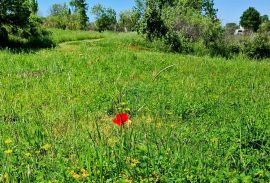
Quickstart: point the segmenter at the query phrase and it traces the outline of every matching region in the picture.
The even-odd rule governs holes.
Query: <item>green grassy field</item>
[[[53,30],[55,40],[60,43],[58,47],[51,49],[45,49],[28,53],[14,53],[0,50],[0,182],[201,182],[269,182],[270,178],[270,61],[250,61],[240,58],[229,60],[219,58],[199,57],[159,52],[135,34],[68,32]],[[124,110],[129,113],[131,122],[122,128],[112,122],[115,114]]]

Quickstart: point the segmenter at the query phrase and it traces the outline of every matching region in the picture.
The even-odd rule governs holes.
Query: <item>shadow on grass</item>
[[[44,38],[46,39],[32,39],[27,41],[17,40],[9,40],[6,44],[2,46],[0,44],[0,50],[5,50],[15,54],[20,53],[31,53],[39,51],[41,49],[51,48],[55,48],[57,44],[50,39]]]

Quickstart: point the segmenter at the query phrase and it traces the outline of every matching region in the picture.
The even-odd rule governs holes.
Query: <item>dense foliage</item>
[[[40,18],[35,15],[38,8],[36,2],[32,0],[30,4],[28,0],[0,0],[0,36],[1,38],[0,47],[7,47],[5,46],[14,47],[19,47],[23,46],[32,47],[32,46],[37,47],[50,47],[54,44],[50,39],[49,32],[45,31],[41,26],[42,22],[41,18]],[[31,13],[32,10],[32,15]]]
[[[69,7],[66,3],[62,4],[53,4],[50,9],[50,15],[45,19],[44,26],[50,28],[68,29],[73,30],[86,30],[88,25],[88,21],[87,12],[88,6],[85,0],[72,0],[74,1],[70,1],[70,5]],[[70,10],[73,9],[74,11]]]
[[[251,7],[247,9],[243,14],[240,19],[240,25],[247,29],[248,29],[255,32],[258,30],[261,23],[261,18],[260,14],[255,8]]]
[[[139,22],[140,27],[139,32],[151,42],[156,41],[164,45],[164,50],[176,52],[202,54],[208,54],[212,56],[220,56],[228,58],[238,54],[243,54],[251,58],[259,59],[269,56],[269,44],[260,45],[264,48],[258,48],[258,43],[253,40],[252,36],[247,36],[237,42],[237,36],[233,37],[235,30],[240,27],[234,23],[228,24],[223,28],[217,17],[217,11],[212,0],[190,1],[183,0],[179,1],[145,0],[144,3],[142,16]],[[267,16],[260,16],[259,12],[253,8],[250,8],[244,12],[240,23],[245,29],[246,27],[245,34],[255,32],[260,28],[260,32],[267,32],[269,22]],[[250,52],[255,52],[254,54],[250,54]],[[263,25],[261,23],[263,19]]]
[[[31,13],[36,15],[38,11],[38,4],[37,0],[29,0],[29,3],[31,4],[29,4],[31,12]]]
[[[118,27],[119,25],[118,31],[119,29],[126,32],[131,31],[136,31],[136,29],[138,18],[137,19],[138,15],[137,12],[133,10],[128,10],[120,12],[119,17],[119,22]]]
[[[107,30],[116,30],[116,22],[117,24],[116,15],[116,11],[111,8],[106,8],[100,4],[96,4],[96,5],[92,7],[91,12],[95,17],[96,20],[95,23],[99,32],[101,32]]]
[[[88,20],[87,13],[87,9],[88,9],[87,5],[86,0],[71,0],[69,4],[75,8],[75,12],[78,17],[78,22],[80,27],[78,27],[82,30],[84,30],[86,28]]]
[[[234,35],[235,31],[240,27],[235,23],[227,23],[224,28],[225,30],[225,34],[228,35]]]
[[[259,34],[257,35],[247,42],[246,42],[244,46],[244,50],[243,50],[246,55],[251,58],[255,58],[258,59],[270,57],[270,45],[268,35],[265,35]]]

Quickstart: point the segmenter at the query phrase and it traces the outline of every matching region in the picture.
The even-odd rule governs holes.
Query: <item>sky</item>
[[[267,14],[270,18],[270,0],[214,0],[215,4],[215,8],[219,9],[218,10],[218,16],[220,20],[221,20],[223,24],[230,23],[230,22],[239,23],[239,21],[240,17],[245,10],[249,7],[254,7],[263,15]],[[105,6],[106,7],[110,7],[114,9],[118,12],[122,11],[123,10],[130,9],[132,8],[134,4],[134,0],[87,0],[89,7],[91,7],[96,4],[99,3]],[[44,16],[48,15],[50,6],[55,3],[67,3],[70,1],[68,0],[38,0],[39,4],[39,14],[43,16]],[[94,20],[91,16],[89,12],[88,14],[91,20]]]

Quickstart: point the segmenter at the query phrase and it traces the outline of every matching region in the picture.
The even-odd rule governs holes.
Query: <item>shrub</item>
[[[159,39],[160,38],[164,37],[168,33],[168,29],[163,19],[162,18],[162,8],[156,4],[158,4],[158,2],[154,0],[147,0],[146,3],[146,8],[144,13],[142,19],[139,32],[144,35],[148,40],[152,41],[157,38]]]
[[[246,42],[244,45],[243,49],[243,53],[249,57],[250,58],[256,59],[260,59],[270,57],[270,46],[268,36],[264,34],[256,34],[251,40]]]
[[[56,16],[48,16],[44,22],[44,26],[48,28],[55,28],[62,29],[66,29],[67,25],[66,27],[66,19],[65,21],[64,17]]]
[[[176,52],[180,52],[182,51],[182,47],[181,42],[178,35],[174,32],[168,32],[163,38],[163,40],[164,44],[168,46],[169,51]]]
[[[6,46],[8,42],[8,34],[7,30],[3,27],[0,27],[0,39],[1,43],[0,41],[0,47]]]
[[[225,52],[226,48],[225,48],[223,32],[220,22],[216,21],[212,21],[209,17],[200,15],[202,13],[193,9],[188,9],[181,5],[183,4],[179,4],[173,7],[168,7],[163,10],[162,17],[169,32],[173,31],[178,33],[176,36],[181,40],[182,46],[181,52],[191,53],[195,50],[198,51],[199,49],[199,54],[208,53],[213,56],[216,55],[221,55],[223,56],[228,54]],[[171,41],[174,39],[170,39]]]
[[[268,33],[269,35],[270,31],[270,22],[265,22],[261,24],[259,30],[260,33]]]
[[[116,17],[116,13],[114,9],[110,8],[106,8],[101,5],[102,4],[98,4],[94,6],[93,6],[91,10],[91,13],[95,16],[96,22],[95,20],[96,28],[97,26],[99,32],[102,32],[106,30],[115,30],[116,28],[117,21]]]

